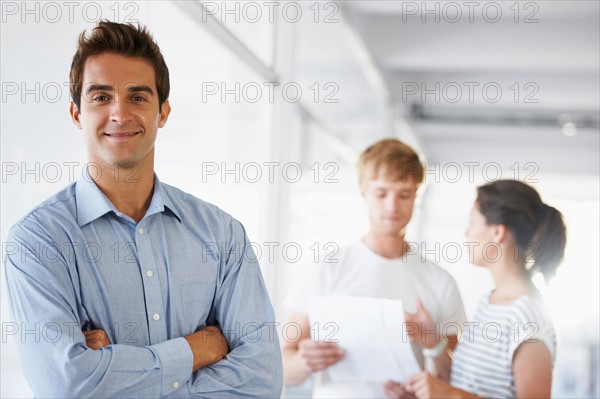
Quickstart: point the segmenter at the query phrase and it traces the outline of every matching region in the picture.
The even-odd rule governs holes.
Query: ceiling
[[[537,162],[541,172],[598,174],[600,87],[600,3],[596,1],[480,2],[449,2],[351,1],[340,3],[346,20],[362,39],[383,79],[391,102],[399,118],[405,119],[430,162],[469,161],[475,159],[492,160],[503,165],[530,162]],[[515,13],[518,5],[518,21]]]

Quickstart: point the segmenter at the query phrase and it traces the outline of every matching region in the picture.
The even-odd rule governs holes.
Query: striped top
[[[465,323],[459,345],[454,354],[451,373],[451,385],[485,398],[507,398],[516,396],[512,371],[513,355],[520,344],[526,341],[538,340],[548,347],[553,363],[556,351],[556,334],[552,323],[540,299],[529,296],[522,296],[511,304],[505,305],[489,304],[491,292],[482,298],[472,322]]]

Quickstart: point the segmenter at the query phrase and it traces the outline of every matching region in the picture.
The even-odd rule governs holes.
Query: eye
[[[92,97],[92,101],[97,102],[104,102],[109,100],[108,96],[107,96],[103,94],[97,94]]]
[[[399,198],[403,200],[409,200],[413,198],[414,196],[414,194],[412,192],[408,191],[403,191],[399,193]]]
[[[147,100],[142,96],[137,95],[132,97],[132,101],[137,102],[143,102]]]

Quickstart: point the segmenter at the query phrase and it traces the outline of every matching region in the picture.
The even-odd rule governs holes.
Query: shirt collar
[[[155,191],[154,196],[152,201],[153,203],[155,199],[160,198],[161,206],[163,212],[166,207],[180,222],[182,222],[182,218],[179,212],[173,203],[170,196],[168,191],[167,191],[165,186],[161,184],[158,178],[155,173]],[[152,206],[151,202],[151,205],[150,210]]]
[[[178,213],[163,185],[161,183],[156,174],[154,176],[154,190],[153,197],[151,201],[150,205],[146,213],[146,216],[156,213],[163,212],[167,209],[181,222],[182,220],[181,216]]]
[[[81,227],[110,212],[112,212],[117,215],[122,215],[118,210],[99,188],[89,174],[89,170],[86,168],[82,176],[76,184],[77,223]],[[157,213],[164,212],[166,207],[181,223],[181,218],[168,195],[166,195],[164,188],[155,173],[154,178],[154,190],[151,202],[145,216],[151,215]]]

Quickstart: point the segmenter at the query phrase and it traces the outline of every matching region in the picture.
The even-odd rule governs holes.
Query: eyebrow
[[[94,91],[112,91],[115,89],[110,85],[94,84],[87,85],[86,94],[89,94]],[[127,92],[146,92],[152,95],[154,94],[153,90],[149,86],[145,85],[135,86],[127,86]]]
[[[376,186],[375,191],[380,193],[389,191],[396,192],[400,194],[412,194],[413,192],[413,190],[406,188],[401,189],[399,190],[389,189],[381,187],[377,187]]]
[[[154,94],[153,90],[148,86],[146,85],[143,85],[139,86],[128,86],[127,88],[128,92],[146,92],[152,95]]]
[[[91,84],[87,86],[86,90],[86,94],[89,94],[94,91],[109,91],[113,90],[113,87],[109,85]]]

